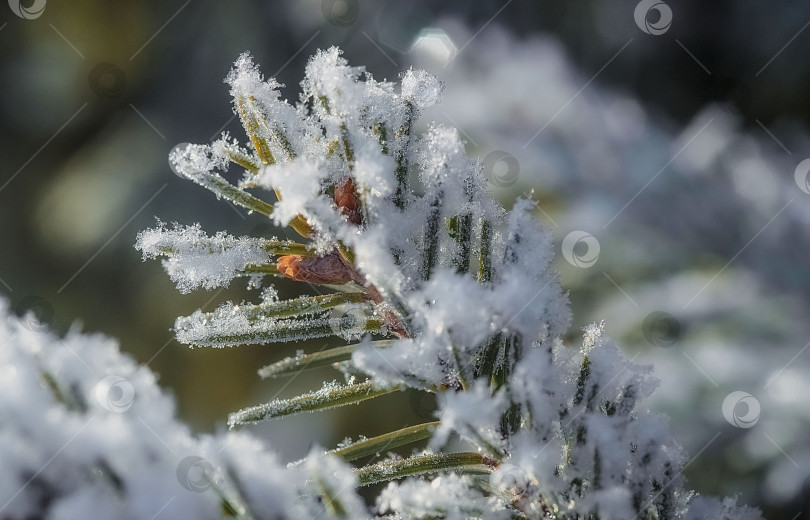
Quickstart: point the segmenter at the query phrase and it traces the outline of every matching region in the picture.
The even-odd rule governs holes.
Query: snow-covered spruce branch
[[[553,253],[549,235],[532,216],[533,202],[521,198],[508,213],[488,195],[479,163],[469,158],[457,130],[432,123],[420,136],[415,132],[419,110],[438,102],[443,86],[424,71],[405,71],[399,88],[347,63],[336,48],[318,52],[308,63],[298,104],[281,101],[278,82],[264,79],[247,54],[240,57],[228,77],[234,108],[249,138],[245,147],[227,135],[210,145],[190,145],[170,155],[175,170],[223,198],[298,231],[302,243],[203,233],[199,227],[163,226],[140,233],[137,244],[145,257],[166,256],[165,267],[181,291],[226,286],[237,276],[276,276],[323,286],[329,295],[280,301],[271,287],[257,304],[225,304],[214,312],[177,319],[177,339],[195,346],[229,346],[339,336],[351,344],[329,351],[290,358],[260,370],[262,377],[276,377],[330,362],[346,374],[347,384],[327,383],[321,390],[248,408],[231,415],[231,425],[355,403],[407,387],[438,394],[437,422],[401,430],[325,452],[316,450],[295,469],[307,468],[324,508],[333,517],[455,518],[662,519],[755,519],[759,513],[733,503],[704,499],[685,489],[681,473],[684,457],[663,420],[637,405],[655,386],[648,369],[631,364],[596,324],[587,329],[581,350],[562,345],[560,338],[571,321],[557,275],[548,268]],[[346,462],[385,443],[401,445],[430,437],[427,451],[350,470]],[[367,510],[353,488],[357,485],[389,481],[372,510]],[[445,452],[451,434],[469,442],[472,452]],[[266,201],[263,192],[276,193]]]

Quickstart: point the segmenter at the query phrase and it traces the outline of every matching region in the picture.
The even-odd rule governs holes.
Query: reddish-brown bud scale
[[[335,184],[334,197],[335,202],[342,214],[347,216],[349,222],[358,225],[362,223],[362,214],[360,210],[360,204],[354,182],[351,177],[344,177]]]
[[[293,280],[319,284],[343,285],[354,279],[354,271],[344,263],[339,253],[333,252],[322,257],[302,257],[298,255],[290,255],[282,256],[277,259],[277,267],[280,273]]]

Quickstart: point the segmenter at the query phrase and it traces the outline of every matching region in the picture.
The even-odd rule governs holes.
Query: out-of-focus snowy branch
[[[307,493],[309,476],[299,468],[287,468],[256,439],[245,433],[226,433],[195,438],[176,417],[174,401],[157,386],[155,374],[119,352],[117,343],[105,337],[72,331],[64,338],[27,327],[29,321],[10,315],[7,302],[0,299],[0,435],[0,464],[3,476],[0,480],[0,517],[13,519],[46,518],[65,520],[80,518],[117,519],[188,518],[300,518],[318,515],[321,505],[298,496]]]

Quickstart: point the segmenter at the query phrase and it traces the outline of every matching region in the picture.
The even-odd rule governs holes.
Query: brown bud
[[[297,281],[302,281],[317,284],[323,284],[342,285],[354,279],[354,271],[344,263],[339,253],[334,252],[321,257],[303,257],[299,255],[290,255],[282,256],[277,259],[277,267],[280,273],[287,277]]]
[[[350,223],[357,225],[362,224],[362,214],[360,210],[360,204],[354,182],[351,177],[344,177],[335,184],[334,199],[337,206],[341,209],[341,214],[346,215]]]

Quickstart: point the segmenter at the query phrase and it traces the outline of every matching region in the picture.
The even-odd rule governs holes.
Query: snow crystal
[[[278,189],[281,194],[281,200],[274,205],[273,220],[278,225],[285,226],[299,214],[306,214],[321,209],[323,214],[331,209],[331,205],[321,195],[321,171],[317,162],[302,157],[289,164],[278,164],[265,167],[256,179],[256,183],[270,190]],[[318,203],[317,207],[312,205]]]
[[[491,397],[491,392],[487,385],[477,382],[473,388],[464,392],[443,392],[438,397],[441,423],[432,437],[429,445],[430,449],[436,450],[446,443],[451,432],[455,432],[476,444],[490,447],[499,448],[502,444],[503,440],[501,432],[491,426],[498,424],[508,404],[502,392]]]
[[[476,489],[469,477],[449,474],[436,477],[430,481],[412,479],[408,479],[401,483],[390,483],[381,493],[377,499],[377,509],[382,515],[389,512],[401,514],[403,518],[424,518],[440,514],[444,519],[463,520],[472,516],[495,520],[512,518],[510,514],[498,501],[488,498]]]
[[[225,80],[231,87],[231,94],[233,98],[248,97],[253,97],[267,103],[271,103],[279,98],[279,93],[278,89],[283,86],[277,82],[274,77],[265,82],[263,76],[254,63],[250,53],[243,53],[239,57]]]
[[[192,180],[198,181],[201,178],[210,174],[215,169],[223,169],[227,168],[227,160],[223,155],[216,153],[211,145],[204,145],[190,144],[185,147],[178,147],[173,149],[169,157],[169,161],[174,171]]]
[[[422,70],[416,70],[410,69],[402,75],[402,96],[410,101],[420,108],[426,108],[438,103],[445,86],[436,77]]]
[[[583,329],[584,333],[582,348],[581,350],[584,355],[588,355],[593,348],[599,345],[602,341],[602,336],[604,333],[604,320],[598,324],[590,324]]]
[[[390,156],[382,153],[378,143],[369,141],[357,150],[353,172],[360,185],[369,192],[368,194],[376,199],[384,198],[393,194],[396,189],[396,180],[395,173],[396,167],[395,160]]]
[[[736,504],[736,499],[732,498],[726,498],[721,501],[715,498],[697,497],[692,502],[683,520],[702,520],[706,519],[719,520],[761,520],[761,516],[757,510]]]
[[[188,293],[201,286],[208,290],[229,285],[230,281],[249,265],[260,265],[268,262],[271,258],[266,249],[264,239],[245,237],[237,238],[220,231],[215,236],[209,236],[202,230],[200,225],[182,226],[176,223],[170,228],[158,220],[158,228],[141,231],[138,235],[135,247],[142,251],[144,259],[162,256],[168,257],[163,264],[167,272],[182,293]]]

